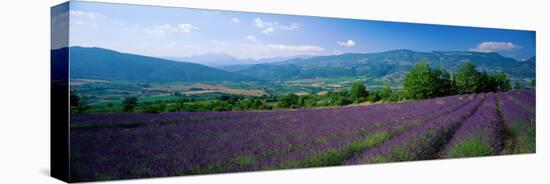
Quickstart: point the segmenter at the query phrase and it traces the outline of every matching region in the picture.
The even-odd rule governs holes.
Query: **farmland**
[[[300,80],[280,82],[222,82],[218,83],[198,82],[183,82],[161,83],[142,83],[123,81],[111,81],[84,79],[75,79],[71,80],[71,88],[75,94],[86,97],[89,104],[92,108],[100,109],[106,107],[108,103],[119,105],[124,98],[130,96],[138,96],[140,102],[154,102],[160,100],[166,101],[182,99],[210,99],[224,95],[248,96],[250,97],[266,95],[303,94],[315,94],[321,92],[338,91],[349,87],[354,80],[363,79],[361,78],[341,78],[339,79],[322,79]]]
[[[324,108],[283,109],[268,111],[177,112],[167,112],[152,114],[141,113],[77,114],[71,116],[71,181],[85,181],[202,174],[249,171],[391,162],[524,153],[535,153],[535,91],[525,90],[491,93],[465,94],[421,100],[358,106],[351,106]]]

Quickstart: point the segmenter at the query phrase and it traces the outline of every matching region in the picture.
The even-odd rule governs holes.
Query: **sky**
[[[332,55],[346,53],[370,53],[401,49],[429,52],[434,51],[461,51],[494,52],[521,60],[535,56],[535,32],[528,31],[448,26],[375,21],[351,19],[345,19],[241,12],[131,5],[71,1],[69,11],[52,13],[52,20],[70,17],[70,46],[99,47],[124,52],[157,57],[183,57],[211,53],[224,53],[240,59],[253,59],[302,55]]]

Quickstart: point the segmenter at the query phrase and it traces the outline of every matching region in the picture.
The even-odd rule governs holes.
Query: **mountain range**
[[[371,78],[389,77],[399,79],[404,77],[414,64],[421,62],[426,62],[435,67],[440,67],[448,71],[455,71],[463,62],[470,62],[476,65],[479,70],[488,72],[503,71],[513,78],[535,78],[535,57],[531,58],[525,61],[519,61],[512,58],[504,57],[497,53],[484,53],[478,52],[456,51],[441,52],[437,51],[431,52],[417,52],[409,50],[394,50],[380,53],[349,53],[338,55],[313,57],[304,59],[300,58],[273,63],[250,65],[234,71],[240,74],[251,76],[262,79],[277,80],[288,80],[297,79],[320,78],[347,77],[365,76]]]
[[[250,58],[244,59],[239,59],[232,56],[228,54],[222,53],[205,53],[207,54],[202,54],[184,57],[162,57],[166,59],[183,62],[190,62],[204,65],[217,68],[225,69],[229,68],[234,68],[239,66],[256,64],[265,63],[270,63],[283,61],[292,59],[303,58],[308,58],[312,56],[304,55],[299,55],[283,57],[271,57],[255,59]]]
[[[246,76],[217,69],[198,64],[187,62],[179,62],[163,59],[132,54],[122,53],[106,49],[98,48],[70,47],[69,51],[70,59],[70,72],[71,78],[80,78],[129,81],[144,82],[166,82],[189,81],[237,81],[256,80],[252,77]]]
[[[257,64],[242,64],[212,67],[182,60],[176,61],[125,53],[99,48],[70,47],[71,78],[82,78],[147,82],[166,82],[187,81],[191,82],[248,81],[260,80],[264,81],[318,78],[352,77],[363,76],[370,78],[390,78],[398,80],[403,79],[407,72],[418,62],[427,62],[435,67],[440,67],[451,72],[456,70],[463,62],[470,62],[474,64],[482,71],[492,72],[497,71],[504,71],[513,79],[535,78],[535,57],[521,61],[503,56],[497,53],[487,53],[463,51],[447,51],[419,52],[408,50],[398,50],[376,53],[348,53],[339,55],[308,57],[299,57]],[[195,63],[202,57],[203,60],[209,60],[213,62],[228,63],[228,61],[218,61],[223,59],[234,58],[223,54],[215,57],[207,56],[195,57]],[[52,50],[52,54],[57,53],[63,53],[58,50]]]

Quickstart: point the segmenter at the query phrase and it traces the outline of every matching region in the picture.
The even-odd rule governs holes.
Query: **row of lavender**
[[[495,108],[495,94],[485,95],[453,96],[420,101],[363,106],[321,109],[307,109],[284,111],[177,113],[143,114],[105,114],[74,116],[71,120],[71,176],[74,181],[82,181],[211,173],[319,166],[405,160],[437,158],[439,147],[449,139],[449,135],[465,120],[478,109]],[[519,93],[514,99],[525,100],[530,94]],[[530,100],[526,100],[524,106],[529,106]],[[472,130],[460,127],[465,131]],[[509,100],[514,103],[519,100]]]
[[[290,153],[297,154],[313,150],[312,146],[330,145],[336,140],[358,134],[371,132],[395,124],[405,123],[433,113],[460,103],[454,101],[469,101],[464,97],[446,97],[437,99],[403,103],[354,107],[325,109],[309,109],[292,111],[214,113],[204,113],[210,121],[189,121],[190,117],[203,117],[198,113],[187,113],[179,119],[171,113],[158,114],[157,119],[149,120],[155,122],[136,127],[127,128],[123,126],[105,126],[82,128],[73,128],[71,132],[71,142],[73,154],[72,161],[74,166],[73,174],[75,178],[91,179],[104,177],[121,178],[222,172],[245,169],[254,169],[253,166],[264,167],[277,162],[272,160],[293,160],[284,158]],[[118,115],[89,115],[89,118],[101,124],[122,117]],[[142,114],[135,114],[123,119],[139,119],[139,116],[151,116]],[[90,122],[80,117],[76,117],[73,123]],[[322,142],[323,137],[328,143],[318,144],[313,142]],[[103,173],[100,176],[91,173]]]
[[[403,161],[430,159],[434,157],[441,146],[445,142],[455,129],[477,109],[484,100],[483,96],[480,96],[472,102],[457,110],[440,117],[432,120],[422,125],[408,131],[385,142],[378,147],[374,149],[367,150],[351,159],[344,162],[342,164],[350,165],[368,163]]]
[[[344,161],[343,164],[355,164],[400,161],[440,158],[449,158],[479,156],[516,153],[535,153],[535,93],[531,91],[523,91],[521,92],[506,92],[483,94],[484,101],[478,108],[473,104],[469,107],[460,110],[435,120],[411,130],[386,142],[379,147],[364,152],[349,160]]]
[[[483,156],[498,154],[501,150],[503,137],[501,135],[502,128],[498,114],[496,94],[491,93],[486,97],[485,101],[477,110],[474,114],[464,121],[460,127],[456,132],[450,142],[442,152],[442,157],[449,157],[453,158],[460,157]]]
[[[520,92],[516,92],[498,93],[497,95],[499,102],[499,109],[505,126],[505,135],[508,141],[505,145],[501,154],[535,153],[536,149],[536,119],[535,115],[536,109],[536,98],[535,91],[524,91]]]
[[[262,163],[258,169],[298,168],[337,165],[361,151],[375,147],[386,140],[407,130],[425,123],[425,122],[453,111],[472,101],[474,95],[468,96],[459,96],[436,99],[434,105],[432,101],[424,101],[431,103],[423,104],[416,104],[415,109],[410,109],[409,114],[400,117],[393,120],[385,126],[367,131],[360,131],[354,134],[350,134],[339,139],[328,141],[323,144],[315,144],[297,152],[286,154],[281,157],[270,157],[267,161]]]

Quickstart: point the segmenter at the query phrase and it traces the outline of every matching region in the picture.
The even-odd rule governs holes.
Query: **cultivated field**
[[[150,114],[96,114],[71,116],[71,181],[83,181],[168,176],[310,167],[434,159],[524,153],[535,153],[535,91],[505,92],[450,96],[426,100],[358,106],[331,108],[265,111],[181,112]]]

